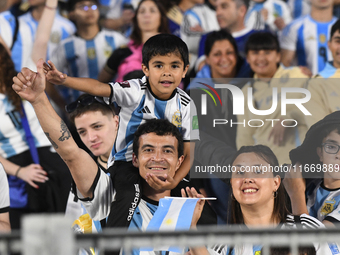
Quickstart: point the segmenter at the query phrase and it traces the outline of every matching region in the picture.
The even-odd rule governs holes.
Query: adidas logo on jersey
[[[151,112],[148,107],[149,106],[146,106],[141,110],[138,112],[147,113],[151,113]]]

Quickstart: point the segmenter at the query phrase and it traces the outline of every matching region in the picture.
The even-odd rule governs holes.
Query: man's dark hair
[[[339,31],[340,33],[340,19],[339,19],[332,25],[331,29],[330,38],[329,40],[331,41],[333,36],[336,31]]]
[[[182,156],[183,154],[184,147],[182,134],[180,132],[178,128],[167,120],[161,119],[151,119],[140,125],[134,135],[133,146],[133,151],[138,159],[139,139],[142,135],[150,133],[154,133],[159,136],[166,136],[168,135],[173,136],[177,139],[178,143],[178,158]]]
[[[275,50],[276,52],[280,52],[280,47],[278,39],[276,36],[269,32],[258,32],[251,35],[250,35],[246,43],[245,48],[246,54],[251,50]]]
[[[74,10],[75,9],[75,5],[80,2],[90,1],[95,3],[98,7],[99,9],[100,2],[99,4],[99,0],[68,0],[67,8],[69,12]]]
[[[168,34],[158,34],[148,39],[145,43],[142,50],[142,63],[149,69],[149,62],[153,57],[158,56],[165,56],[169,54],[174,54],[178,56],[183,60],[184,64],[184,70],[188,64],[189,66],[189,53],[187,45],[178,37],[174,35]]]

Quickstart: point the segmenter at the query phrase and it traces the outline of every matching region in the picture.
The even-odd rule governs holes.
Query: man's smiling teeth
[[[258,190],[254,189],[246,189],[242,191],[245,193],[254,193]]]
[[[151,170],[163,170],[166,168],[158,167],[150,167]]]

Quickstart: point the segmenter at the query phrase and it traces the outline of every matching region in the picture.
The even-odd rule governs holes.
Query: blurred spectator
[[[216,16],[215,10],[205,5],[203,0],[191,0],[191,3],[195,5],[184,12],[183,20],[180,27],[180,36],[187,45],[189,50],[190,56],[190,60],[192,67],[198,56],[199,41],[202,35],[211,31],[220,29],[219,27]]]
[[[51,144],[45,135],[33,110],[32,106],[26,101],[21,102],[20,98],[12,89],[12,77],[16,75],[13,63],[10,57],[3,46],[0,44],[0,54],[1,64],[0,69],[1,109],[2,123],[0,127],[1,132],[0,147],[0,160],[4,167],[8,175],[9,186],[10,190],[10,218],[12,229],[20,228],[20,219],[23,214],[43,212],[64,212],[66,207],[66,203],[70,186],[70,174],[68,169],[59,156],[53,149],[51,151]],[[32,140],[28,139],[32,136]]]
[[[245,44],[249,36],[257,31],[247,27],[245,27],[244,21],[245,17],[249,4],[249,0],[216,0],[216,15],[218,23],[221,29],[225,29],[231,33],[235,39],[238,48],[238,52],[241,57],[245,57]],[[199,57],[195,65],[195,70],[199,71],[205,63],[205,57],[204,53],[205,49],[205,42],[208,34],[206,34],[201,37],[198,54]]]
[[[311,10],[310,14],[295,20],[285,28],[280,37],[280,41],[282,50],[282,63],[287,67],[297,63],[297,65],[308,67],[314,75],[323,70],[327,62],[332,60],[331,52],[328,50],[327,43],[330,37],[329,37],[331,26],[336,22],[336,18],[332,16],[333,8],[333,0],[311,0]]]
[[[245,123],[237,125],[237,135],[236,139],[237,149],[243,146],[261,144],[270,147],[278,158],[280,164],[289,162],[289,151],[299,145],[303,138],[307,130],[303,113],[294,105],[287,105],[287,116],[281,116],[281,101],[279,96],[274,94],[274,88],[277,88],[277,93],[281,93],[281,88],[291,87],[302,88],[307,81],[308,77],[298,67],[290,68],[284,68],[280,63],[281,54],[279,42],[276,37],[269,32],[259,32],[251,35],[246,45],[247,60],[254,73],[254,78],[242,88],[245,102],[249,102],[248,89],[252,87],[252,92],[249,96],[252,97],[252,102],[256,111],[263,110],[272,109],[267,115],[258,115],[253,111],[251,112],[247,107],[243,115],[237,115],[238,123]],[[302,93],[289,93],[291,98],[298,98],[302,97]],[[273,98],[277,98],[277,107],[272,110],[274,102]],[[298,123],[286,121],[282,124],[283,119],[293,119]],[[256,123],[248,121],[256,119]]]
[[[246,15],[245,22],[246,26],[252,28],[256,30],[261,30],[268,29],[273,32],[281,31],[284,27],[292,21],[290,11],[287,5],[284,1],[280,0],[251,0],[250,2],[248,11]]]
[[[5,16],[10,24],[9,30],[12,32],[4,34],[0,31],[1,35],[4,39],[8,47],[12,49],[12,59],[15,64],[15,70],[20,71],[23,66],[27,66],[27,63],[30,59],[39,21],[41,19],[44,9],[56,9],[56,6],[51,7],[46,4],[46,0],[29,0],[30,5],[32,6],[31,11],[23,15],[18,18],[19,22],[18,22],[9,15]],[[48,49],[46,58],[48,59],[51,54],[61,40],[66,38],[75,32],[75,27],[72,22],[56,13],[56,16],[54,20],[48,45]],[[12,41],[16,38],[15,42]]]
[[[132,20],[135,15],[135,11],[140,0],[110,0],[112,1],[104,0],[100,1],[102,9],[107,9],[100,15],[105,15],[100,21],[100,25],[105,28],[110,29],[116,30],[121,32],[129,34],[129,30],[132,24]]]
[[[131,39],[127,47],[123,47],[115,50],[109,58],[104,68],[98,76],[98,80],[102,82],[111,82],[117,74],[115,81],[120,82],[133,78],[141,78],[145,75],[142,71],[142,48],[144,43],[151,37],[159,33],[169,33],[165,13],[159,0],[142,0],[139,4],[136,10],[136,15],[133,19],[133,29],[130,38]],[[129,74],[136,77],[125,77]]]
[[[71,76],[78,77],[84,77],[97,79],[99,74],[113,50],[126,43],[126,38],[118,32],[106,30],[106,29],[101,30],[98,24],[99,17],[98,0],[69,0],[69,17],[76,25],[77,29],[77,33],[62,41],[60,43],[50,58],[57,68]],[[69,103],[77,99],[82,92],[75,90],[62,87],[58,87],[65,102]]]
[[[311,115],[305,116],[308,127],[310,127],[315,123],[323,118],[327,115],[335,111],[340,110],[340,103],[339,101],[340,89],[337,77],[340,78],[340,20],[337,20],[331,28],[330,39],[328,42],[328,49],[332,52],[333,61],[327,62],[324,69],[315,76],[315,78],[310,80],[308,85],[308,89],[311,94],[311,99],[304,106],[310,111]]]

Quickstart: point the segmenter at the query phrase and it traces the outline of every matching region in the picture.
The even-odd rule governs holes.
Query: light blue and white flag
[[[145,231],[166,231],[185,230],[189,230],[191,223],[195,207],[197,202],[200,198],[193,198],[171,197],[166,197],[159,200],[159,204],[157,209],[153,217],[150,221]],[[141,251],[150,251],[157,250],[170,251],[175,252],[182,253],[184,248],[176,247],[156,247],[152,248],[148,247],[146,248],[141,248]]]

